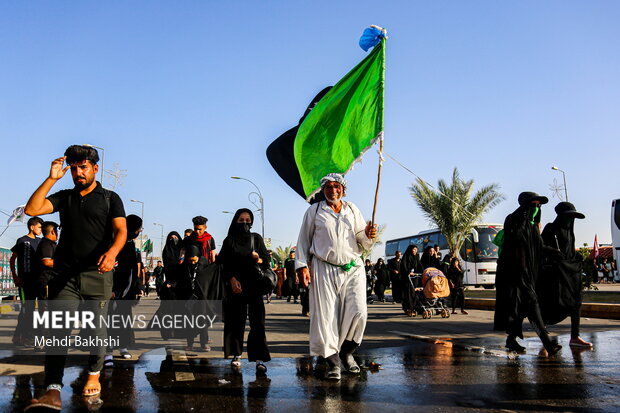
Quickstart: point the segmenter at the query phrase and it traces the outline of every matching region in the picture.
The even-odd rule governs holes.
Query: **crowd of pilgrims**
[[[421,273],[428,268],[435,268],[443,272],[449,281],[452,313],[456,315],[456,308],[460,306],[461,314],[468,314],[464,307],[464,295],[463,272],[460,259],[448,253],[443,258],[438,245],[429,245],[425,247],[421,257],[418,253],[418,245],[410,244],[402,255],[401,251],[396,251],[395,256],[386,262],[380,257],[374,265],[368,258],[365,262],[365,266],[367,281],[367,291],[369,303],[373,301],[372,291],[376,296],[378,301],[386,302],[385,290],[392,288],[392,302],[401,304],[404,312],[409,315],[415,310],[417,299],[417,292],[423,289]]]

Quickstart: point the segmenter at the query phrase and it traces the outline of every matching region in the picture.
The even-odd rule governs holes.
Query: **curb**
[[[585,317],[609,319],[620,320],[620,304],[585,303],[582,303],[581,310],[581,317]],[[465,305],[467,308],[483,310],[495,310],[495,299],[481,298],[465,298]]]

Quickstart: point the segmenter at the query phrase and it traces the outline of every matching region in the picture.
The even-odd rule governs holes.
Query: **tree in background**
[[[447,182],[442,179],[438,181],[437,189],[433,188],[419,177],[409,189],[411,195],[429,221],[433,223],[445,235],[451,254],[456,256],[467,235],[477,223],[481,222],[482,216],[506,198],[500,193],[498,184],[490,184],[473,193],[474,180],[465,181],[461,178],[457,168],[455,167],[452,174],[451,181]]]
[[[593,284],[598,277],[598,270],[595,259],[593,258],[592,251],[588,246],[588,244],[584,242],[584,246],[578,250],[579,253],[582,259],[582,272],[583,276],[582,281],[582,289],[594,290],[598,290],[598,287]]]
[[[276,247],[273,251],[273,255],[280,263],[284,263],[284,261],[288,258],[290,253],[294,248],[290,245],[287,247],[280,247],[282,246]]]

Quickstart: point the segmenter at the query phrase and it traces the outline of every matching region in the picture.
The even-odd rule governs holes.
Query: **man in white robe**
[[[310,351],[311,355],[324,357],[330,365],[325,377],[333,380],[340,380],[341,360],[346,371],[359,374],[360,370],[353,357],[353,353],[362,340],[367,318],[366,283],[364,264],[361,258],[363,248],[369,249],[372,245],[377,233],[375,225],[367,224],[358,208],[352,203],[341,200],[345,193],[346,182],[341,174],[329,174],[321,180],[321,187],[326,199],[309,207],[304,217],[297,244],[296,269],[303,286],[309,286],[310,310]]]

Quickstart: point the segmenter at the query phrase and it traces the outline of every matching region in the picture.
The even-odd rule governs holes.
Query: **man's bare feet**
[[[584,340],[580,337],[573,337],[572,339],[571,337],[569,344],[570,346],[581,347],[589,348],[593,347],[593,344]]]
[[[30,405],[25,408],[25,410],[36,407],[45,407],[61,411],[61,403],[60,390],[48,390],[48,391],[40,397],[32,400]]]
[[[83,389],[83,396],[94,396],[100,394],[101,390],[101,385],[99,381],[100,374],[89,374],[85,385]]]

